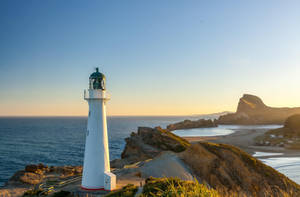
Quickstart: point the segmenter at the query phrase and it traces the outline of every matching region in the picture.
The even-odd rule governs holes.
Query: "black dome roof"
[[[102,73],[100,73],[98,68],[96,68],[96,72],[92,73],[89,78],[92,79],[105,79],[105,75]]]

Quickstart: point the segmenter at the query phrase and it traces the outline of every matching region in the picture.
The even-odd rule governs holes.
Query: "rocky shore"
[[[41,184],[46,184],[46,183],[50,186],[68,179],[74,177],[78,176],[82,174],[82,166],[52,166],[48,167],[47,165],[41,164],[32,164],[25,166],[24,170],[17,171],[0,190],[0,196],[22,196],[25,191],[32,190],[39,190],[38,186]]]
[[[112,171],[117,175],[117,183],[119,188],[130,183],[138,186],[146,181],[150,177],[177,177],[183,180],[191,181],[196,178],[200,182],[217,191],[222,196],[257,196],[261,197],[270,196],[300,196],[300,186],[282,174],[253,157],[239,148],[224,143],[224,139],[228,138],[229,143],[233,138],[228,136],[211,139],[209,141],[219,142],[223,140],[222,144],[196,140],[189,142],[190,139],[183,139],[173,134],[169,131],[158,127],[154,128],[140,127],[136,133],[132,133],[130,137],[126,138],[126,145],[124,150],[120,159],[111,162]],[[9,193],[19,197],[25,190],[34,189],[41,184],[53,184],[71,177],[80,177],[82,169],[80,166],[76,167],[69,166],[61,167],[48,167],[39,163],[39,165],[27,165],[24,170],[17,172],[8,182],[5,187],[0,190],[0,194]],[[74,192],[80,185],[80,180],[75,183],[59,189]],[[245,139],[250,136],[245,135]]]
[[[124,175],[129,174],[133,175],[137,174],[144,179],[149,176],[162,177],[166,176],[169,177],[173,175],[185,179],[190,179],[195,176],[201,182],[206,183],[211,187],[215,189],[220,193],[229,196],[233,195],[244,196],[279,196],[283,195],[290,196],[295,196],[300,195],[300,186],[272,168],[264,164],[260,161],[238,148],[230,145],[204,142],[195,142],[191,144],[185,144],[184,149],[176,152],[159,148],[155,144],[152,146],[149,140],[146,144],[143,140],[143,136],[152,135],[153,129],[149,128],[142,128],[143,132],[139,132],[131,136],[127,141],[126,147],[122,155],[134,155],[134,160],[128,159],[128,157],[124,157],[120,160],[111,162],[116,164],[125,160],[127,164],[120,168],[118,172]],[[155,137],[157,139],[164,139],[169,131],[165,131]],[[135,163],[138,159],[139,163]],[[150,150],[148,146],[152,147]],[[155,153],[153,156],[153,149]]]

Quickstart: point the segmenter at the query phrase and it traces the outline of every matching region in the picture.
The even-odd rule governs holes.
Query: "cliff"
[[[190,144],[178,136],[168,135],[170,132],[161,129],[139,128],[139,132],[126,139],[127,144],[120,161],[126,161],[127,165],[121,170],[123,175],[130,172],[132,175],[137,174],[141,177],[146,178],[150,176],[157,177],[182,177],[189,180],[191,176],[196,178],[202,183],[206,183],[224,196],[230,196],[234,195],[241,196],[295,196],[300,195],[300,186],[289,179],[282,174],[241,150],[233,146],[222,144],[217,144],[204,142],[200,142],[195,144]],[[173,146],[165,145],[165,144],[178,144],[175,146],[183,146],[179,150]],[[139,161],[137,164],[131,164],[135,161]],[[173,165],[177,164],[174,172]],[[160,144],[164,144],[163,149]],[[154,142],[158,139],[159,143]],[[170,151],[174,152],[171,155]]]
[[[208,120],[202,119],[198,119],[200,120],[193,121],[189,120],[185,120],[181,122],[176,123],[168,125],[167,128],[167,130],[171,131],[176,130],[187,129],[198,128],[202,128],[217,127],[217,123],[216,125],[215,122],[209,119]]]
[[[225,196],[300,196],[300,186],[289,179],[282,174],[241,150],[235,147],[230,145],[202,142],[200,143],[194,144],[188,149],[180,154],[180,156],[183,160],[193,171],[196,176],[201,180],[207,183],[221,194]]]
[[[263,135],[256,138],[255,140],[257,145],[268,146],[276,146],[283,147],[291,149],[300,149],[300,114],[296,114],[291,116],[285,121],[285,122],[283,127],[281,128],[271,130],[267,132]]]
[[[126,139],[126,145],[122,155],[122,159],[111,161],[111,167],[117,168],[112,171],[117,175],[118,181],[127,180],[131,183],[148,179],[150,177],[164,178],[165,177],[177,177],[183,180],[191,181],[195,178],[202,184],[206,185],[222,196],[255,196],[259,197],[274,196],[300,196],[300,186],[282,174],[241,150],[231,145],[200,142],[192,144],[168,131],[158,127],[154,128],[140,127],[137,133],[132,133],[130,137]],[[50,187],[74,176],[79,178],[82,171],[82,166],[74,167],[70,166],[58,167],[48,167],[41,164],[39,165],[27,165],[24,170],[17,172],[9,181],[5,187],[12,193],[14,189],[30,189],[42,182],[47,184]],[[294,117],[285,122],[289,128],[298,128],[298,117]],[[1,194],[6,194],[9,192],[2,189]],[[36,190],[31,191],[36,193]]]
[[[170,132],[159,127],[154,128],[144,127],[139,127],[137,133],[132,133],[130,137],[125,139],[126,143],[125,147],[121,155],[121,159],[117,159],[111,162],[111,167],[116,168],[114,167],[120,168],[126,165],[145,160],[153,158],[163,151],[169,150],[175,152],[180,152],[185,150],[190,144],[184,139],[177,136]]]
[[[283,124],[286,119],[290,116],[294,114],[300,113],[300,107],[296,108],[276,108],[265,105],[263,101],[258,97],[253,95],[245,94],[240,98],[236,112],[231,114],[224,115],[219,117],[217,121],[218,124]]]

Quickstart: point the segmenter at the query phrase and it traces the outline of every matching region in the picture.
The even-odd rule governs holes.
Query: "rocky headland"
[[[260,197],[273,196],[300,196],[300,186],[282,174],[253,157],[235,146],[208,142],[198,142],[190,143],[186,140],[173,134],[169,131],[158,127],[154,128],[140,127],[136,133],[132,133],[130,137],[126,138],[126,145],[120,159],[111,162],[112,171],[117,175],[117,185],[123,186],[129,183],[139,186],[141,182],[148,184],[146,180],[152,177],[162,178],[169,177],[177,177],[185,181],[192,181],[196,178],[199,182],[214,190],[221,196],[256,196]],[[40,184],[55,184],[68,178],[80,177],[82,167],[48,167],[41,164],[39,165],[29,165],[22,171],[17,172],[8,182],[5,188],[0,190],[0,194],[11,189],[11,191],[23,188],[23,191],[30,189],[40,188]],[[72,192],[81,185],[79,180],[76,186],[62,187],[60,189]],[[141,192],[146,195],[146,189]]]
[[[181,122],[179,122],[172,124],[168,125],[167,128],[168,131],[179,130],[184,129],[201,128],[205,128],[216,127],[218,126],[216,122],[212,120],[208,119],[200,119],[198,120],[193,121],[191,120],[185,120]]]
[[[222,116],[221,115],[217,121],[218,124],[239,124],[243,125],[266,124],[283,124],[286,119],[290,116],[296,114],[300,114],[300,107],[294,108],[289,108],[285,107],[281,108],[270,107],[264,104],[264,103],[259,97],[252,95],[248,94],[244,94],[242,98],[240,98],[236,112]]]
[[[160,132],[155,129],[149,128],[140,128],[138,132],[126,139],[126,147],[122,154],[122,159],[111,162],[116,167],[122,167],[115,171],[123,176],[129,175],[132,176],[137,175],[142,178],[146,178],[150,176],[159,177],[170,177],[175,176],[185,180],[190,180],[194,177],[202,183],[206,183],[211,187],[217,190],[223,196],[230,196],[234,195],[241,196],[295,196],[300,195],[300,186],[272,168],[264,164],[260,161],[236,147],[229,145],[204,142],[198,142],[191,144],[179,137],[173,138],[173,134],[166,130],[159,128]],[[164,145],[162,149],[156,142],[157,140]],[[181,148],[174,148],[174,144],[181,146]],[[153,133],[155,133],[155,140],[152,140]],[[145,138],[146,135],[151,138]]]
[[[295,114],[297,115],[293,115],[286,119],[286,120],[283,127],[281,128],[271,130],[262,135],[257,137],[255,140],[257,145],[266,146],[272,146],[283,147],[289,149],[300,149],[300,114]]]

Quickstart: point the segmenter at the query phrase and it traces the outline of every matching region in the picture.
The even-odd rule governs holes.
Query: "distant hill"
[[[291,149],[300,149],[300,114],[297,114],[290,116],[285,122],[283,127],[281,128],[271,130],[267,132],[263,135],[262,136],[258,136],[255,140],[257,145],[268,146],[276,146],[283,147]]]
[[[237,109],[235,113],[228,114],[220,116],[218,120],[218,124],[283,124],[286,119],[290,116],[296,114],[300,114],[300,107],[294,108],[283,107],[281,108],[270,107],[264,104],[264,102],[258,96],[248,94],[244,94],[242,98],[240,98]]]

